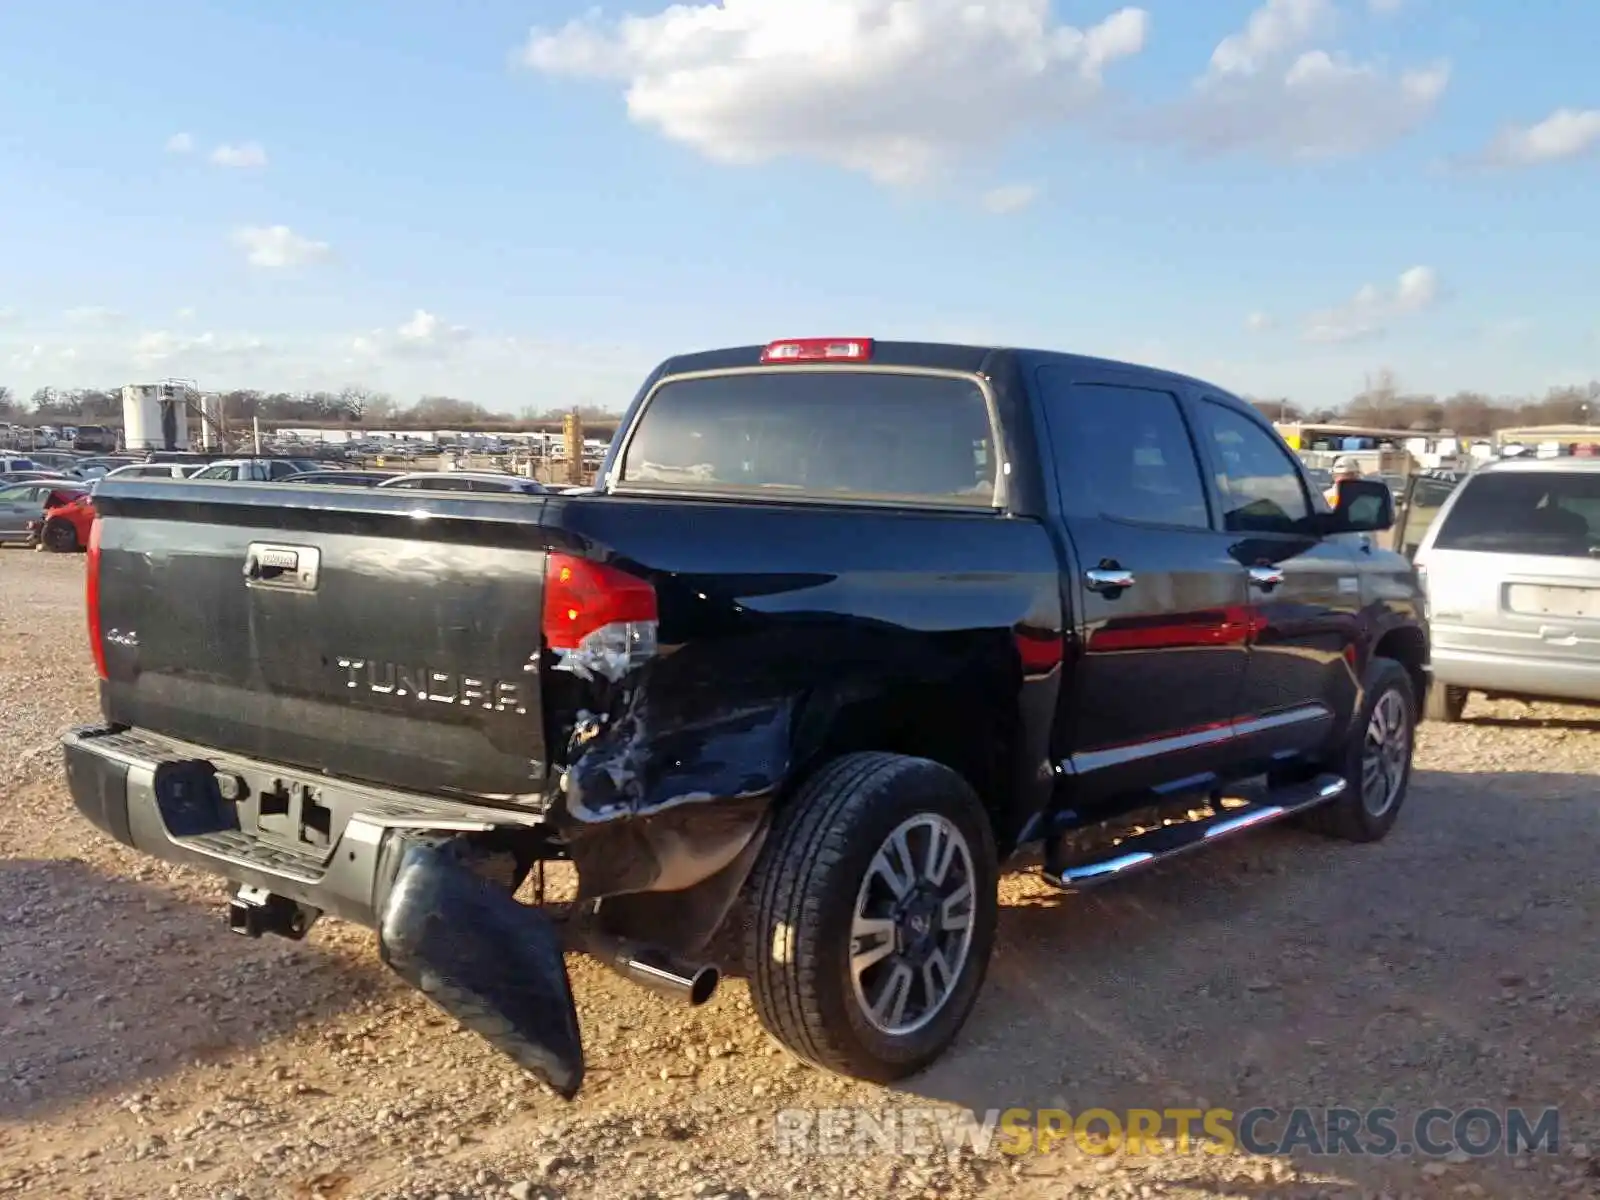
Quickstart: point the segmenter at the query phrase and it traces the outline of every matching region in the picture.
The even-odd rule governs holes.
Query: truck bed
[[[731,713],[847,686],[852,660],[881,677],[886,660],[903,659],[907,676],[872,686],[949,685],[953,673],[971,672],[1015,713],[1021,679],[992,677],[1010,661],[1013,627],[1061,628],[1056,552],[1042,526],[997,515],[596,495],[509,497],[162,480],[113,480],[97,492],[99,603],[107,669],[101,693],[106,721],[245,756],[378,785],[493,802],[540,803],[562,763],[574,714],[616,702],[553,667],[540,636],[546,557],[553,549],[618,562],[652,581],[659,596],[662,654],[650,693],[666,700],[651,718],[663,748],[676,736],[697,738]],[[658,777],[656,762],[635,772],[644,787]],[[265,575],[246,577],[252,559]],[[985,697],[967,684],[973,705]]]

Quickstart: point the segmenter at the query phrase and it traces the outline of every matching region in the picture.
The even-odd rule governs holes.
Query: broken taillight
[[[658,610],[656,592],[650,583],[616,567],[563,553],[551,553],[548,557],[542,620],[544,642],[558,657],[557,667],[586,679],[599,677],[614,681],[655,655],[657,646]]]
[[[88,541],[86,559],[86,606],[88,633],[93,657],[99,678],[105,680],[109,678],[102,635],[100,605],[101,521],[97,518],[92,522]]]

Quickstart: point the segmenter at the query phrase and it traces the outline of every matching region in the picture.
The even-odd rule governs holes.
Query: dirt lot
[[[80,615],[81,559],[0,552],[0,760],[12,765],[0,801],[0,1194],[47,1197],[533,1197],[976,1196],[1526,1196],[1600,1195],[1600,887],[1594,867],[1600,818],[1600,722],[1580,711],[1476,703],[1462,727],[1426,729],[1408,810],[1383,845],[1354,848],[1276,829],[1083,899],[1064,899],[1023,874],[1005,882],[1001,941],[984,998],[957,1051],[928,1074],[893,1092],[844,1082],[801,1067],[768,1042],[752,1018],[743,984],[731,980],[707,1008],[681,1011],[580,960],[574,967],[592,1079],[574,1105],[551,1098],[384,974],[365,933],[327,920],[305,945],[240,939],[224,930],[218,882],[139,859],[77,820],[60,777],[54,735],[96,710]],[[793,1107],[882,1106],[1140,1108],[1392,1105],[1405,1121],[1428,1106],[1561,1107],[1559,1154],[1449,1161],[1409,1155],[1307,1159],[1192,1154],[1101,1158],[1064,1146],[1046,1157],[777,1154],[773,1113]]]

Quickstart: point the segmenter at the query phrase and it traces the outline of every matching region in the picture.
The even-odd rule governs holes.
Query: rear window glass
[[[1600,545],[1600,472],[1539,472],[1505,471],[1476,476],[1463,485],[1461,493],[1445,518],[1434,544],[1438,549],[1590,557]]]
[[[997,457],[985,398],[975,381],[877,371],[811,371],[800,369],[671,381],[659,387],[644,409],[628,445],[618,481],[650,487],[705,491],[747,491],[772,496],[793,495],[827,499],[907,499],[990,508],[994,500]]]

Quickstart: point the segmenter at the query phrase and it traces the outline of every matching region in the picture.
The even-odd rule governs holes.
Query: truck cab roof
[[[1146,378],[1163,378],[1205,388],[1209,391],[1231,398],[1232,392],[1206,380],[1140,364],[1088,355],[1003,345],[857,339],[870,342],[870,357],[840,362],[836,365],[863,368],[876,367],[986,374],[996,371],[1006,359],[1024,369],[1045,363],[1136,372]],[[673,356],[660,365],[650,381],[669,376],[754,368],[818,365],[814,362],[776,363],[763,361],[763,353],[777,342],[702,350]]]

